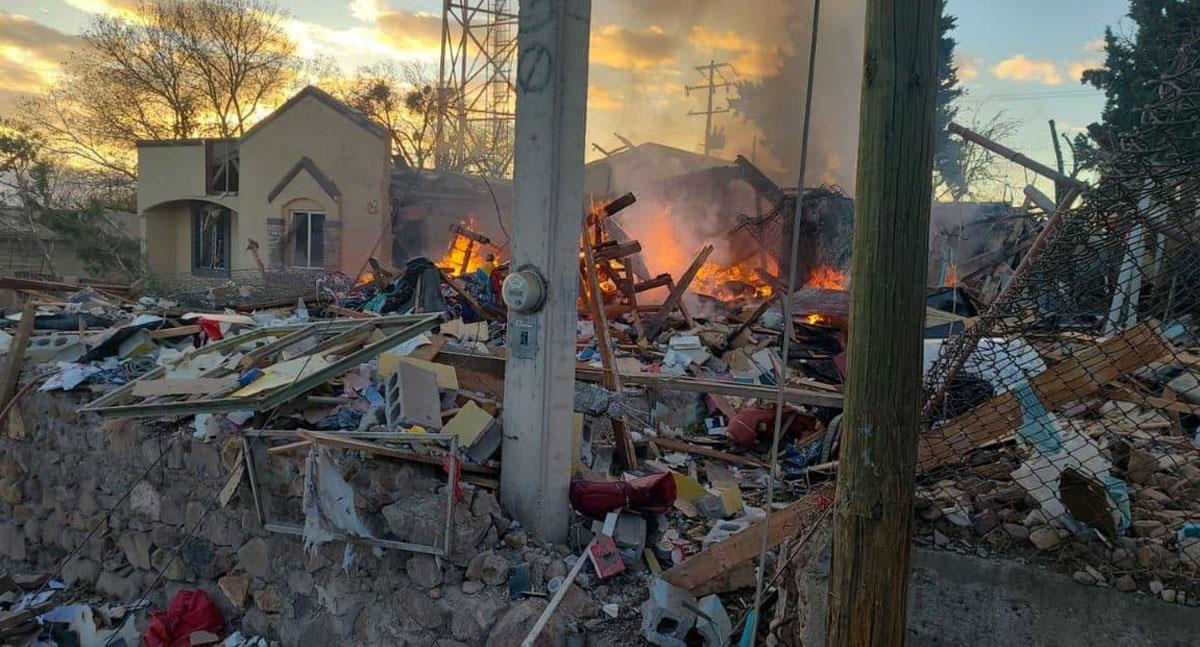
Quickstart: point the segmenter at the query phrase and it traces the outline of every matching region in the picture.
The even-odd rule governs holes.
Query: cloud
[[[60,64],[78,44],[78,38],[24,17],[0,12],[0,89],[11,93],[43,90],[58,73]]]
[[[65,58],[68,53],[78,45],[78,38],[24,17],[0,12],[0,47],[13,47],[37,54],[41,58],[59,61]]]
[[[719,52],[722,58],[729,58],[735,69],[740,76],[748,78],[759,78],[777,72],[783,59],[779,47],[766,47],[758,40],[744,36],[739,30],[730,29],[723,31],[714,30],[704,26],[693,26],[689,33],[688,42],[693,48],[702,53]]]
[[[78,10],[91,14],[118,16],[129,18],[138,16],[139,0],[64,0],[66,4]]]
[[[960,81],[965,83],[976,79],[979,75],[979,67],[982,61],[977,57],[959,52],[956,52],[954,56],[954,64],[957,68],[957,75]]]
[[[442,20],[440,16],[424,12],[413,12],[398,10],[387,10],[377,14],[376,24],[385,41],[399,51],[426,53],[438,51],[440,56],[440,47],[442,31]]]
[[[1045,85],[1059,85],[1063,83],[1063,78],[1054,63],[1049,60],[1031,60],[1023,54],[1017,54],[1007,59],[1004,59],[990,69],[996,78],[1021,82],[1030,82]]]
[[[587,107],[589,111],[616,111],[623,108],[623,104],[616,92],[607,87],[598,85],[589,85],[587,99]]]
[[[353,17],[361,21],[369,23],[374,23],[381,14],[385,13],[388,10],[382,5],[381,0],[351,0],[349,7],[349,11]]]
[[[1103,66],[1103,62],[1097,59],[1089,59],[1091,60],[1072,61],[1068,63],[1068,75],[1071,80],[1076,81],[1082,80],[1082,75],[1086,70],[1099,68]]]
[[[592,30],[590,46],[590,60],[597,64],[618,69],[643,69],[677,65],[676,52],[681,43],[678,38],[666,32],[660,27],[653,25],[643,30],[637,30],[611,24]]]
[[[1105,50],[1105,40],[1101,37],[1097,37],[1086,42],[1083,47],[1083,51],[1091,53],[1103,53]]]

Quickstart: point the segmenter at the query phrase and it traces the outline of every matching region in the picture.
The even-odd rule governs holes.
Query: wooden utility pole
[[[941,3],[937,0],[867,0],[865,50],[860,122],[845,409],[838,475],[827,628],[827,645],[903,646],[904,642],[917,441],[920,428],[922,346],[928,222],[931,203],[938,26]]]

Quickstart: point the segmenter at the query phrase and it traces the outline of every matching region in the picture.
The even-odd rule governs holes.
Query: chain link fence
[[[1176,71],[1159,82],[1157,101],[1143,110],[1141,127],[1123,135],[1099,165],[1098,180],[1075,206],[1048,218],[1044,234],[986,310],[966,331],[945,340],[927,340],[926,407],[928,428],[919,446],[918,515],[925,521],[916,541],[954,550],[1021,554],[1075,576],[1078,581],[1148,592],[1171,601],[1200,603],[1200,346],[1196,333],[1200,310],[1200,48],[1196,39],[1181,54]]]

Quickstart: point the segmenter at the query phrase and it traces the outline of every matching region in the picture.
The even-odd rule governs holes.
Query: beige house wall
[[[152,268],[161,272],[191,272],[191,204],[201,200],[231,209],[230,267],[234,271],[256,269],[254,257],[247,249],[250,240],[257,241],[263,262],[275,269],[291,265],[285,238],[292,210],[322,210],[326,215],[325,235],[327,242],[324,258],[326,269],[356,274],[371,254],[386,256],[391,250],[389,187],[390,153],[386,131],[334,101],[318,89],[307,88],[243,136],[239,146],[239,194],[220,196],[206,195],[206,148],[203,140],[138,143],[139,177],[138,206],[144,248]],[[305,157],[334,187],[325,187],[305,168],[283,182]]]
[[[191,206],[187,203],[174,203],[161,206],[143,214],[141,235],[143,251],[151,268],[157,272],[168,273],[186,273],[191,271]]]
[[[233,252],[246,263],[254,263],[245,248],[250,237],[265,245],[269,239],[267,227],[269,218],[284,219],[285,227],[290,227],[291,202],[301,198],[312,200],[326,209],[326,236],[336,231],[340,237],[337,268],[352,275],[363,265],[382,236],[390,233],[388,195],[389,143],[385,137],[362,126],[317,97],[309,95],[277,114],[267,123],[244,138],[241,148],[241,199],[243,208],[238,218],[242,236],[234,242]],[[268,195],[304,156],[311,159],[337,188],[341,200],[335,201],[306,170],[301,170],[272,201]],[[381,249],[390,250],[390,239],[380,243]]]

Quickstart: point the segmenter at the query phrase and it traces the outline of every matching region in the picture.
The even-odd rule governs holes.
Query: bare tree
[[[174,49],[178,49],[185,58],[187,71],[204,100],[204,112],[215,121],[216,127],[222,137],[240,136],[264,106],[274,105],[280,102],[300,68],[295,45],[284,29],[286,14],[275,7],[259,0],[161,0],[151,6],[156,13],[155,21],[162,25]]]
[[[439,91],[430,69],[418,63],[409,62],[399,65],[390,62],[361,68],[340,94],[347,104],[385,126],[391,134],[393,152],[409,167],[420,169],[432,162],[435,144],[435,130],[438,113],[445,109],[445,102],[439,99]]]
[[[979,146],[962,146],[952,160],[940,165],[934,175],[935,200],[949,199],[956,202],[996,193],[1005,183],[1006,178],[995,154]],[[1019,123],[1010,119],[1002,111],[985,118],[981,118],[978,109],[971,117],[968,128],[992,140],[1001,141],[1016,132]]]
[[[51,150],[82,166],[115,174],[131,185],[136,181],[135,142],[140,139],[177,139],[207,136],[237,136],[290,88],[299,68],[294,45],[283,28],[284,14],[260,0],[146,0],[131,17],[98,17],[82,34],[82,47],[70,56],[58,81],[49,91],[26,101],[22,107]]]

